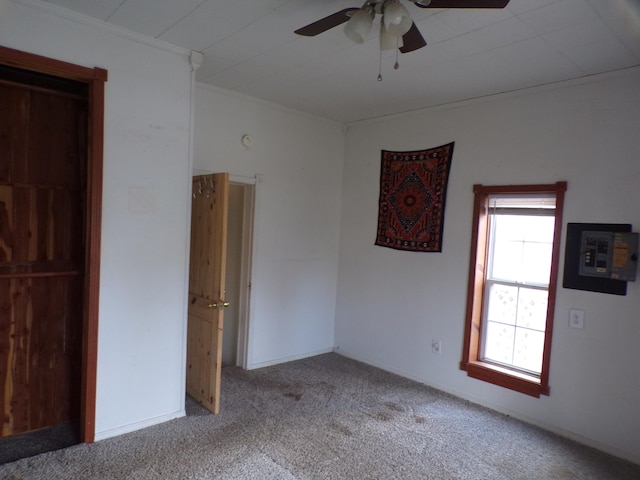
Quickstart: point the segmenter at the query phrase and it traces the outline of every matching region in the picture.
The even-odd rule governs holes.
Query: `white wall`
[[[256,186],[256,201],[248,368],[263,366],[332,350],[334,342],[334,322],[336,293],[344,137],[340,125],[262,102],[203,85],[198,85],[196,96],[194,167],[197,172],[227,172],[236,176],[254,177],[260,173],[262,179]],[[254,145],[248,150],[240,143],[243,134],[250,134]]]
[[[472,200],[471,185],[569,181],[564,221],[630,223],[639,231],[640,73],[639,69],[582,84],[499,97],[351,127],[346,143],[338,125],[200,85],[196,93],[195,168],[200,171],[223,171],[250,177],[263,174],[257,192],[249,368],[328,351],[336,342],[339,351],[572,436],[640,463],[640,384],[636,370],[640,362],[640,282],[630,283],[626,297],[563,289],[558,292],[551,370],[551,396],[535,399],[471,379],[458,369],[461,351]],[[103,438],[182,415],[184,406],[184,355],[186,252],[188,242],[190,71],[186,52],[64,13],[59,9],[26,0],[0,0],[0,45],[91,67],[99,66],[110,70],[106,88],[104,197],[96,436]],[[456,141],[447,199],[443,253],[418,254],[374,247],[381,149],[411,150],[435,146]],[[569,330],[567,318],[570,307],[586,310],[585,330]],[[443,340],[443,355],[430,354],[431,338]],[[239,140],[244,132],[253,135],[254,147],[245,151]]]
[[[538,399],[472,379],[460,370],[470,242],[473,184],[547,183],[568,180],[564,218],[565,222],[630,223],[640,231],[640,88],[640,68],[583,83],[537,90],[351,126],[347,139],[336,328],[336,344],[339,352],[407,376],[562,433],[640,463],[640,380],[637,371],[640,359],[640,282],[629,283],[627,297],[559,288],[551,359],[550,396]],[[442,253],[402,252],[374,246],[379,188],[380,150],[412,150],[438,146],[455,140],[447,200]],[[568,312],[571,307],[585,310],[585,330],[568,329]],[[431,354],[431,339],[442,339],[442,355]]]
[[[190,88],[191,84],[188,52],[131,36],[97,22],[84,20],[63,10],[34,2],[2,0],[0,4],[0,45],[89,67],[99,66],[108,69],[109,78],[106,84],[103,209],[96,423],[97,438],[102,438],[182,415],[184,410],[184,351],[186,258],[190,177],[189,150]]]

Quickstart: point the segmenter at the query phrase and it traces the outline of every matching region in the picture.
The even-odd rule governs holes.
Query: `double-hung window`
[[[502,186],[474,186],[474,213],[463,356],[461,367],[469,376],[534,396],[549,393],[548,378],[562,216],[562,210],[566,181],[550,185]]]

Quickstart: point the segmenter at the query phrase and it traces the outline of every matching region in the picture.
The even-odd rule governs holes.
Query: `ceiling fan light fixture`
[[[410,30],[413,22],[407,9],[397,0],[391,0],[384,4],[383,23],[386,30],[387,34],[395,38],[401,37]]]
[[[364,42],[368,36],[370,32],[375,14],[375,13],[372,9],[363,7],[355,12],[348,21],[344,29],[345,35],[354,42],[360,44]]]
[[[412,52],[427,45],[417,25],[413,22],[407,9],[397,0],[365,0],[362,7],[345,8],[296,30],[296,34],[311,37],[315,36],[335,27],[346,23],[344,30],[346,36],[354,42],[360,44],[364,43],[370,33],[375,15],[381,15],[379,40],[380,54],[380,68],[378,80],[382,81],[381,70],[382,51],[396,49],[396,62],[394,68],[398,68],[398,54]],[[432,0],[406,0],[421,8],[436,8],[440,9],[449,8],[490,8],[497,9],[504,8],[511,0],[439,0],[434,3]]]
[[[396,37],[389,35],[385,27],[383,22],[381,22],[380,27],[380,50],[383,51],[390,50],[394,50],[399,48],[403,46],[403,41],[402,37]]]

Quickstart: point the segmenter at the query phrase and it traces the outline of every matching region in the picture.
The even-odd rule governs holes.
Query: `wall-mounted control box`
[[[575,223],[569,222],[567,226],[564,267],[563,287],[574,289],[619,295],[627,295],[627,282],[636,280],[638,257],[638,233],[632,232],[632,224]]]
[[[626,281],[635,281],[638,261],[638,233],[622,232],[591,231],[586,230],[581,232],[581,256],[579,264],[579,275],[614,279]]]

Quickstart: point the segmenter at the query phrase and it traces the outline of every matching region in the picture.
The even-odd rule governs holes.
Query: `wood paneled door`
[[[225,285],[227,242],[227,227],[229,179],[227,173],[196,176],[193,181],[189,286],[187,364],[187,393],[216,415],[220,407],[220,391],[224,310],[228,305],[225,299]]]
[[[90,162],[96,141],[91,125],[94,89],[87,77],[95,75],[94,70],[77,67],[75,73],[60,77],[45,72],[69,71],[66,64],[2,48],[0,52],[0,400],[2,404],[1,438],[68,423],[81,422],[81,440],[92,441],[94,433],[92,404],[95,400],[95,386],[88,386],[88,379],[96,376],[87,371],[93,343],[87,340],[95,326],[88,318],[96,313],[97,299],[94,264],[98,245],[91,229],[99,219],[99,202],[96,198],[97,169],[101,173],[101,152],[99,162]],[[25,63],[35,67],[35,71],[16,67]],[[93,389],[93,400],[87,401],[87,390]],[[100,121],[99,150],[102,146]]]

